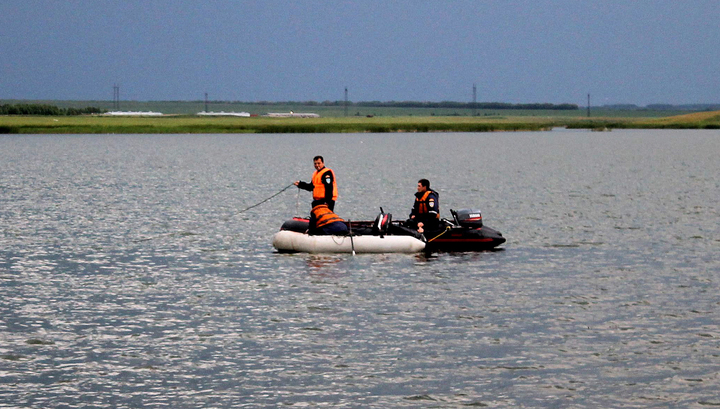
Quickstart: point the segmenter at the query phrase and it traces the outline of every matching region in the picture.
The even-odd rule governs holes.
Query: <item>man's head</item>
[[[426,179],[421,179],[418,181],[417,190],[419,193],[423,193],[427,191],[428,190],[430,186],[430,182]]]
[[[324,161],[323,157],[318,155],[313,158],[314,165],[315,169],[319,171],[320,170],[324,168]]]

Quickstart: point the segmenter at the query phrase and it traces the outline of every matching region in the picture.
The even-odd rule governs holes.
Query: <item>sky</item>
[[[589,93],[593,105],[622,104],[687,104],[720,102],[720,0],[502,0],[340,0],[250,1],[232,0],[0,0],[0,99],[83,100],[113,100],[113,85],[119,85],[121,100],[202,100],[206,91],[210,100],[241,101],[343,101],[346,86],[350,101],[472,101],[473,84],[477,86],[477,102],[535,103],[574,103],[585,107]]]

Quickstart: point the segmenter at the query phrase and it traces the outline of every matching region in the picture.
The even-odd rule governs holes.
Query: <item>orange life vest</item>
[[[427,214],[429,213],[428,200],[429,197],[432,192],[431,190],[427,190],[423,195],[422,197],[418,198],[416,196],[417,207],[419,215],[420,214]],[[436,215],[437,218],[439,218],[439,211]],[[435,204],[434,208],[438,208],[437,204]]]
[[[328,206],[325,204],[321,204],[316,206],[312,208],[313,215],[315,216],[316,222],[315,228],[319,228],[331,223],[339,221],[343,223],[343,219],[329,210]]]
[[[313,193],[313,199],[315,200],[326,199],[326,189],[323,183],[323,178],[327,172],[331,172],[333,181],[332,190],[332,200],[336,201],[338,196],[338,192],[336,180],[334,172],[326,167],[318,171],[316,170],[312,177]]]

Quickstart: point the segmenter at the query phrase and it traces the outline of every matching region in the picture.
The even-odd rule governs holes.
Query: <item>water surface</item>
[[[2,136],[0,147],[0,407],[360,407],[720,407],[719,253],[718,216],[720,131],[557,131],[534,133],[447,134]],[[485,222],[509,238],[502,251],[432,255],[282,255],[273,251],[270,238],[285,218],[309,212],[310,193],[291,188],[253,210],[241,211],[275,194],[297,179],[309,180],[315,154],[322,154],[338,176],[341,196],[335,210],[344,218],[373,219],[381,206],[398,220],[408,216],[418,178],[428,178],[439,193],[443,213],[470,206],[482,209]]]

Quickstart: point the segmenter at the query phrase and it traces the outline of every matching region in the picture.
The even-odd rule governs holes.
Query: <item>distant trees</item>
[[[483,102],[479,103],[447,101],[436,102],[412,101],[367,101],[355,102],[347,101],[348,106],[363,107],[406,108],[439,108],[462,109],[492,109],[499,110],[503,109],[524,110],[575,110],[579,109],[578,105],[566,103],[562,104],[541,103],[516,104],[496,102]],[[316,106],[345,106],[345,101],[337,100],[320,102],[310,101],[283,101],[277,102],[261,101],[256,103],[262,105],[293,105]]]
[[[683,104],[679,105],[667,104],[650,104],[646,106],[640,106],[633,104],[611,104],[609,105],[603,105],[598,107],[600,108],[612,110],[635,111],[695,111],[699,112],[704,111],[713,111],[720,110],[720,104]]]
[[[107,112],[107,111],[95,107],[77,108],[61,108],[56,106],[43,104],[2,104],[0,107],[0,115],[27,115],[50,116],[68,116],[88,114],[97,114]]]
[[[521,110],[576,110],[580,108],[575,104],[528,103],[530,104],[516,104],[496,102],[483,102],[479,103],[446,101],[436,102],[400,101],[381,102],[379,101],[371,101],[369,102],[358,102],[353,105],[367,107],[385,107],[408,108],[439,108],[462,109],[492,109],[499,110],[504,109]]]

